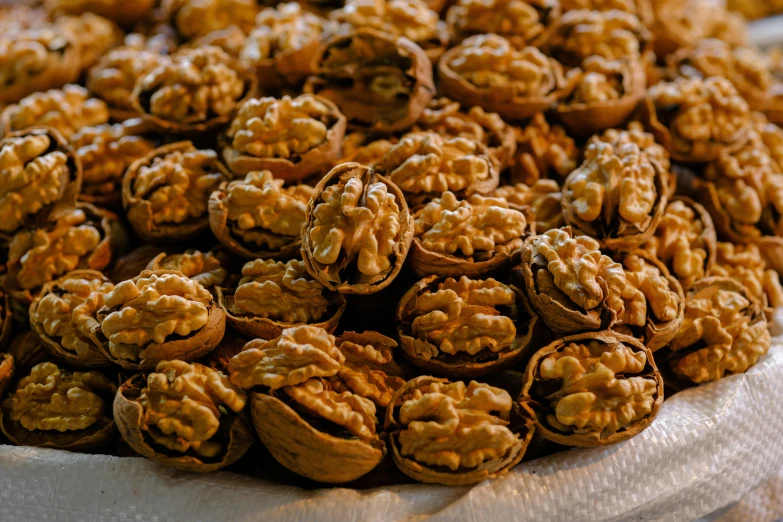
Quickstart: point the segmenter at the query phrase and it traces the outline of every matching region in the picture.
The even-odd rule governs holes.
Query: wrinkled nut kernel
[[[225,205],[228,209],[227,219],[231,233],[245,242],[272,251],[280,250],[296,241],[306,220],[306,206],[313,193],[312,187],[305,185],[296,185],[283,188],[284,181],[275,179],[270,171],[249,172],[243,180],[236,180],[229,183],[226,190],[227,196]]]
[[[369,167],[374,168],[398,140],[392,137],[391,139],[379,139],[372,141],[368,141],[372,138],[366,133],[361,131],[357,131],[352,133],[346,134],[341,144],[342,152],[342,157],[338,163],[351,162],[355,162]]]
[[[759,135],[770,155],[777,165],[783,165],[783,130],[778,125],[771,123],[764,117],[756,117],[754,124],[754,128]]]
[[[564,223],[561,204],[562,194],[559,185],[555,180],[547,179],[539,179],[529,186],[522,183],[499,187],[494,191],[493,196],[497,198],[502,198],[515,207],[528,207],[532,209],[535,217],[536,233],[542,233],[552,229],[561,227]]]
[[[35,289],[63,274],[82,266],[99,245],[103,237],[101,226],[90,220],[84,210],[75,209],[60,217],[51,227],[23,230],[16,233],[9,244],[8,263],[19,267],[15,277],[17,286],[26,290]],[[89,268],[104,269],[107,262],[102,266]]]
[[[231,57],[219,48],[209,46],[178,53],[138,79],[134,92],[134,98],[146,112],[165,121],[184,124],[205,122],[216,117],[227,117],[235,110],[246,89],[245,83],[233,65]]]
[[[330,382],[334,390],[338,392],[350,391],[357,395],[370,400],[379,407],[388,407],[395,391],[402,387],[405,383],[402,371],[393,359],[393,350],[397,345],[394,341],[382,335],[368,332],[357,334],[345,333],[339,341],[339,349],[346,359],[335,377],[331,377]]]
[[[54,22],[54,27],[78,45],[79,53],[79,65],[80,69],[86,69],[94,65],[103,54],[122,41],[122,32],[112,21],[90,12],[86,12],[78,16],[59,17]]]
[[[231,383],[223,373],[201,365],[176,360],[159,362],[154,372],[147,377],[147,383],[137,401],[143,409],[142,427],[155,443],[175,452],[184,453],[191,450],[200,457],[210,458],[219,455],[224,449],[223,444],[212,440],[220,426],[223,407],[237,413],[244,409],[247,399],[246,395]]]
[[[330,377],[337,374],[345,358],[335,343],[335,338],[321,328],[305,325],[285,329],[280,337],[269,341],[259,339],[248,342],[241,352],[232,358],[228,367],[232,383],[244,389],[249,389],[255,386],[266,386],[274,390],[287,386],[293,386],[304,383],[313,377]]]
[[[620,314],[624,310],[621,296],[626,284],[625,273],[620,264],[600,252],[598,242],[586,236],[572,237],[568,230],[554,229],[532,239],[532,260],[541,255],[542,262],[546,264],[546,269],[535,272],[535,283],[537,292],[547,294],[567,308],[571,308],[575,305],[588,311],[596,308],[605,302],[609,308]]]
[[[233,26],[237,26],[246,33],[252,30],[258,8],[253,0],[183,0],[180,4],[173,18],[174,25],[179,33],[187,39],[191,39]]]
[[[683,325],[669,346],[671,351],[670,362],[673,371],[679,376],[696,383],[700,383],[719,379],[726,375],[742,373],[752,366],[769,350],[771,339],[767,324],[756,303],[748,299],[742,286],[733,280],[718,278],[707,278],[696,284],[686,297]]]
[[[151,343],[164,344],[169,336],[176,335],[182,337],[190,335],[204,327],[208,321],[211,294],[204,287],[182,275],[172,274],[159,275],[152,274],[120,283],[104,299],[105,306],[111,311],[101,321],[101,330],[108,340],[108,350],[115,358],[133,361],[142,358],[145,347]]]
[[[704,80],[679,78],[674,82],[661,82],[649,88],[647,96],[656,113],[655,117],[661,125],[667,128],[670,135],[670,143],[667,147],[673,157],[693,160],[710,159],[715,153],[710,151],[710,147],[735,147],[749,129],[750,121],[750,113],[748,105],[728,80],[718,77],[711,77]]]
[[[44,362],[33,367],[29,375],[20,380],[16,392],[11,396],[12,420],[19,421],[26,430],[55,430],[61,432],[86,429],[99,421],[104,415],[104,401],[95,393],[112,387],[110,381],[98,372],[69,372],[59,369],[54,363]]]
[[[646,325],[649,317],[662,322],[668,322],[676,319],[680,309],[680,297],[677,292],[657,267],[643,258],[633,254],[624,255],[622,262],[626,278],[626,285],[621,295],[624,303],[624,312],[618,317],[617,326],[642,327]]]
[[[72,41],[52,26],[31,29],[3,29],[0,33],[0,82],[17,94],[3,97],[3,101],[16,101],[36,89],[31,85],[33,81],[43,89],[62,85],[62,62],[67,61],[69,65],[76,66],[69,54],[77,52]],[[4,15],[0,24],[7,23]],[[71,79],[75,81],[76,75],[71,73]],[[52,78],[45,78],[48,74]]]
[[[126,47],[121,47],[110,51],[101,58],[96,65],[89,70],[86,85],[89,91],[108,104],[110,108],[122,109],[129,111],[133,110],[132,95],[136,80],[160,65],[166,58],[154,52]]]
[[[469,258],[480,258],[490,253],[510,252],[521,247],[524,236],[528,229],[525,215],[520,211],[510,208],[504,199],[495,197],[486,197],[475,195],[466,200],[459,201],[452,192],[444,192],[441,197],[429,202],[414,218],[414,234],[427,251]]]
[[[583,65],[569,71],[566,80],[567,85],[560,105],[582,105],[601,104],[616,101],[626,95],[625,88],[628,69],[624,63],[619,61],[609,61],[598,56],[592,56],[584,60]]]
[[[343,8],[334,10],[330,14],[330,19],[340,24],[345,24],[355,27],[370,27],[397,36],[403,36],[417,43],[425,43],[437,37],[438,13],[430,9],[423,0],[348,0]]]
[[[454,471],[460,468],[477,468],[487,461],[501,458],[518,443],[518,437],[507,427],[513,401],[507,391],[471,380],[467,387],[462,381],[448,384],[434,383],[425,388],[415,390],[414,395],[403,403],[400,409],[399,418],[403,428],[398,437],[401,455],[412,457],[415,461],[432,466],[444,466]]]
[[[313,42],[320,40],[324,29],[324,21],[316,15],[303,10],[300,4],[293,2],[279,4],[274,8],[270,7],[262,10],[256,17],[255,27],[249,35],[240,54],[240,60],[254,66],[262,65],[269,59],[284,53],[291,53],[305,48]]]
[[[446,138],[431,132],[424,133],[410,133],[403,136],[397,144],[393,145],[374,167],[380,171],[385,173],[388,179],[394,183],[404,192],[413,194],[430,193],[440,193],[446,191],[474,193],[484,182],[489,181],[494,177],[494,167],[485,147],[481,143],[465,138]]]
[[[103,307],[105,295],[115,288],[113,284],[99,279],[70,278],[63,281],[55,288],[41,298],[30,318],[33,321],[40,324],[47,336],[59,339],[59,344],[63,349],[80,357],[86,357],[95,353],[95,346],[87,339],[93,328],[97,326],[96,312]]]
[[[290,398],[310,412],[343,427],[352,434],[363,439],[372,439],[376,434],[376,410],[374,402],[348,391],[339,393],[332,390],[329,383],[322,380],[312,378],[300,384],[287,386],[283,389]]]
[[[657,161],[663,170],[667,172],[670,170],[670,157],[668,151],[661,145],[656,142],[653,134],[644,131],[644,126],[640,123],[635,121],[628,124],[628,129],[607,129],[600,135],[591,137],[588,142],[590,144],[601,142],[610,143],[616,150],[627,144],[634,144],[651,159]]]
[[[512,174],[514,180],[529,184],[533,183],[539,179],[549,177],[562,180],[578,166],[578,159],[580,152],[573,139],[567,135],[563,127],[556,125],[550,126],[542,113],[538,113],[531,119],[530,124],[522,128],[516,126],[518,149],[520,153]]]
[[[579,9],[586,9],[600,11],[606,11],[617,10],[636,15],[646,23],[647,19],[642,19],[642,14],[652,14],[644,12],[649,9],[649,5],[645,6],[645,1],[627,0],[562,0],[561,5],[564,12]]]
[[[134,161],[147,155],[155,148],[151,141],[142,137],[130,134],[127,127],[121,124],[83,127],[71,137],[70,143],[82,164],[83,172],[83,182],[82,193],[94,195],[115,193],[119,182],[127,169]]]
[[[547,424],[560,431],[578,434],[597,433],[608,436],[627,428],[652,414],[658,392],[658,383],[654,378],[635,375],[643,372],[648,363],[645,351],[635,351],[621,342],[608,343],[598,340],[587,340],[587,342],[572,342],[541,360],[537,377],[543,380],[561,382],[558,389],[546,397],[554,413],[546,415]]]
[[[170,270],[174,270],[180,272],[187,277],[204,287],[209,288],[220,285],[223,283],[227,275],[218,258],[210,252],[203,253],[197,250],[189,250],[184,253],[165,256],[158,261],[155,269]]]
[[[245,46],[247,38],[247,34],[236,26],[229,26],[228,28],[221,30],[214,31],[190,41],[177,50],[196,49],[201,47],[210,46],[219,48],[232,57],[238,57]]]
[[[654,236],[642,247],[665,264],[686,290],[692,286],[695,281],[705,277],[710,249],[705,236],[705,230],[707,226],[693,208],[682,201],[673,201],[667,207]]]
[[[291,260],[286,263],[260,259],[245,264],[242,269],[242,278],[234,293],[234,301],[237,307],[252,315],[290,323],[313,323],[324,317],[330,304],[324,294],[324,287],[307,272],[302,260]]]
[[[67,154],[57,150],[52,151],[57,145],[50,136],[42,134],[5,138],[0,149],[0,172],[3,182],[0,186],[0,232],[13,232],[22,226],[26,217],[37,212],[47,205],[60,199],[69,181],[70,173]]]
[[[5,133],[22,130],[35,126],[45,126],[52,127],[59,131],[64,138],[68,139],[81,128],[107,123],[109,119],[109,113],[108,108],[104,102],[95,98],[90,98],[87,89],[77,85],[67,85],[61,89],[54,89],[44,92],[38,92],[30,95],[21,100],[18,104],[7,107],[3,117],[5,121]]]
[[[731,278],[741,283],[751,295],[762,301],[765,295],[767,304],[771,307],[783,306],[783,290],[777,272],[768,268],[761,255],[758,246],[752,244],[742,245],[723,242],[718,242],[716,250],[716,260],[712,272],[715,276]]]
[[[448,10],[446,18],[452,38],[458,41],[475,34],[495,33],[509,39],[517,47],[538,44],[545,36],[545,32],[559,13],[559,4],[552,0],[459,0]]]
[[[133,196],[138,199],[149,201],[154,223],[173,223],[180,224],[190,219],[198,218],[206,214],[209,197],[224,179],[223,174],[215,168],[217,154],[211,150],[196,150],[187,152],[176,151],[170,152],[161,157],[155,157],[150,165],[141,166],[136,177],[133,181]]]
[[[516,300],[516,295],[511,288],[493,279],[473,280],[464,276],[457,280],[449,278],[439,284],[437,290],[422,293],[415,298],[413,312],[416,316],[412,321],[411,329],[413,336],[431,345],[432,353],[426,354],[427,358],[438,357],[439,351],[451,355],[463,352],[474,356],[486,348],[495,353],[510,345],[516,335],[516,328],[512,319],[501,312],[498,308],[511,309]]]
[[[244,103],[229,128],[228,135],[235,150],[260,158],[291,158],[301,156],[326,141],[332,115],[329,107],[311,95],[304,94],[294,98],[285,95],[280,99],[270,97],[257,99],[251,99]]]
[[[577,66],[590,56],[597,56],[607,60],[640,59],[643,48],[649,38],[649,33],[637,17],[629,13],[615,10],[605,12],[582,9],[565,12],[553,28],[548,43],[552,56],[567,65]]]

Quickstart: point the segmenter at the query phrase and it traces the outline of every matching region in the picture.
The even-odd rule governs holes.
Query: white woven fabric
[[[173,471],[145,459],[84,455],[60,451],[0,445],[0,521],[8,522],[51,520],[73,522],[105,520],[123,522],[208,521],[215,520],[280,522],[307,521],[372,521],[409,519],[434,521],[545,520],[557,521],[638,520],[694,520],[720,511],[727,512],[748,493],[778,473],[783,465],[783,339],[777,337],[769,354],[748,372],[680,393],[664,403],[656,420],[649,429],[630,441],[606,448],[573,450],[520,465],[504,477],[468,488],[408,485],[359,491],[338,488],[308,491],[229,473],[217,473],[206,476]]]

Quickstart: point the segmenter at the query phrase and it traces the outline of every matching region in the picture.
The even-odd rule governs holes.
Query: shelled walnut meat
[[[481,276],[507,267],[516,261],[524,239],[532,233],[533,224],[528,221],[529,216],[522,211],[512,207],[503,198],[474,195],[464,200],[458,200],[453,192],[444,192],[440,198],[434,199],[414,214],[413,229],[414,237],[408,259],[411,267],[420,277],[433,274],[455,276]]]
[[[227,272],[221,262],[221,258],[213,252],[203,252],[189,248],[184,253],[167,255],[162,253],[153,258],[147,265],[147,270],[171,270],[180,272],[190,279],[208,289],[221,285],[227,277]]]
[[[519,49],[529,45],[538,46],[546,40],[548,30],[560,16],[560,2],[556,0],[458,0],[447,10],[446,19],[452,44],[457,44],[474,35],[492,33],[502,36]]]
[[[520,290],[491,278],[479,279],[463,276],[458,278],[431,276],[418,281],[402,298],[397,309],[398,334],[403,352],[413,365],[426,373],[460,378],[475,377],[497,372],[518,363],[531,355],[541,333],[538,327],[539,319],[530,308]]]
[[[116,426],[108,407],[114,399],[117,388],[108,377],[96,371],[82,372],[71,372],[51,362],[43,362],[32,367],[29,373],[7,389],[7,397],[2,403],[2,416],[0,426],[4,434],[13,444],[80,451],[88,451],[98,449],[112,442],[116,437]]]
[[[397,391],[386,413],[385,429],[388,434],[394,462],[403,473],[418,481],[448,485],[468,485],[503,474],[522,459],[532,438],[535,428],[531,418],[521,411],[519,404],[505,390],[474,381],[468,383],[423,376],[412,379]]]
[[[54,26],[60,30],[72,40],[78,42],[79,52],[79,61],[78,65],[81,70],[85,70],[94,65],[100,57],[113,47],[119,44],[122,39],[122,32],[114,22],[90,12],[86,12],[78,16],[65,16],[54,20]]]
[[[607,331],[570,336],[556,341],[535,354],[526,368],[521,402],[535,414],[537,433],[553,442],[569,446],[602,446],[630,439],[648,427],[656,416],[663,400],[663,381],[650,351],[634,338]]]
[[[319,182],[307,206],[307,219],[302,229],[302,257],[308,272],[328,289],[346,293],[370,294],[387,287],[401,269],[413,238],[413,221],[402,193],[396,185],[364,166],[354,163],[344,163],[336,167]]]
[[[122,24],[127,25],[141,20],[152,14],[155,4],[155,0],[136,0],[132,2],[126,2],[122,0],[44,0],[44,5],[49,13],[55,16],[70,15],[78,15],[89,12],[108,18]]]
[[[426,54],[419,46],[407,39],[381,32],[371,28],[358,28],[347,34],[334,36],[324,43],[316,59],[315,73],[305,83],[305,92],[316,94],[332,100],[346,117],[349,126],[379,132],[393,132],[403,130],[413,125],[434,95],[432,65]]]
[[[6,388],[11,382],[14,376],[15,368],[14,359],[12,355],[5,353],[0,353],[0,397],[4,397]]]
[[[159,463],[186,471],[208,472],[222,468],[240,459],[254,442],[254,438],[242,412],[247,402],[247,395],[231,383],[224,373],[196,363],[189,363],[179,360],[166,360],[157,364],[153,373],[136,375],[122,385],[114,402],[114,414],[121,436],[136,452]]]
[[[578,166],[580,153],[580,149],[576,145],[572,137],[568,136],[563,127],[559,125],[550,125],[542,113],[538,113],[532,117],[528,125],[524,127],[515,127],[516,133],[518,154],[512,167],[511,178],[514,183],[520,182],[531,185],[543,177],[561,181]]]
[[[269,170],[249,172],[243,179],[222,183],[218,189],[212,192],[209,202],[209,221],[213,234],[229,251],[246,258],[280,258],[285,259],[298,256],[301,245],[301,229],[307,218],[306,207],[313,193],[313,188],[307,185],[295,185],[283,188],[283,180],[275,179]]]
[[[120,283],[104,297],[104,307],[98,311],[98,324],[90,335],[110,360],[127,369],[152,369],[161,361],[178,359],[188,361],[194,360],[209,352],[218,345],[225,331],[225,314],[214,302],[210,293],[201,285],[176,271],[159,270],[155,271],[143,271],[138,277]]]
[[[251,0],[163,0],[162,9],[182,37],[190,39],[206,35],[215,31],[222,30],[235,25],[247,33],[253,28],[257,9],[256,3]]]
[[[299,326],[283,330],[280,336],[269,341],[259,340],[250,341],[229,363],[231,383],[249,390],[253,421],[260,438],[278,462],[296,473],[318,481],[334,483],[347,482],[365,475],[381,462],[385,454],[385,444],[380,440],[377,429],[376,402],[387,403],[377,394],[382,388],[392,391],[401,386],[398,366],[391,364],[390,356],[381,355],[396,344],[393,340],[372,332],[345,334],[345,340],[336,338],[319,327]],[[357,365],[357,356],[366,361]],[[342,352],[345,343],[349,356]]]
[[[295,98],[284,96],[279,99],[270,97],[247,100],[241,107],[226,133],[223,157],[230,170],[236,174],[243,175],[253,171],[270,170],[276,177],[290,182],[300,180],[314,174],[323,174],[337,161],[341,141],[345,133],[346,119],[334,103],[325,98],[308,94],[303,94]]]
[[[493,197],[505,199],[509,206],[517,208],[528,207],[532,213],[536,233],[540,234],[555,228],[559,228],[564,225],[562,210],[562,193],[557,181],[550,179],[538,179],[529,186],[522,183],[511,185],[500,186],[493,193]]]
[[[713,275],[721,277],[732,278],[741,283],[747,290],[750,296],[764,303],[767,314],[774,309],[783,305],[783,292],[778,273],[768,267],[761,255],[759,247],[754,244],[736,244],[725,242],[718,242],[716,246],[716,256],[712,271]]]
[[[242,276],[235,289],[218,287],[218,303],[225,311],[229,325],[235,330],[248,336],[269,339],[278,337],[283,329],[300,324],[308,324],[322,328],[331,333],[335,330],[346,306],[346,300],[341,294],[328,290],[308,273],[303,262],[297,258],[286,262],[260,259],[247,262],[242,268]]]

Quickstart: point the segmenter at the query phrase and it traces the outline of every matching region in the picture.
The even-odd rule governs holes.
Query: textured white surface
[[[307,520],[362,521],[415,519],[432,521],[547,520],[555,521],[630,520],[694,520],[728,508],[768,479],[779,475],[783,462],[783,409],[783,340],[777,337],[769,354],[747,373],[680,393],[665,402],[656,421],[646,431],[630,441],[607,448],[573,450],[520,465],[504,477],[468,488],[454,488],[408,485],[360,491],[337,489],[307,491],[229,473],[217,473],[205,476],[169,470],[144,459],[84,455],[60,451],[0,446],[0,520],[6,522],[51,520],[62,521],[130,521],[145,522],[226,520],[275,522]]]

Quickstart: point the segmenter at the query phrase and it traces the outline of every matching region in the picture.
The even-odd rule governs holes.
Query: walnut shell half
[[[368,294],[376,292],[388,286],[401,270],[413,238],[413,221],[402,193],[396,185],[367,167],[356,163],[345,163],[335,167],[318,183],[307,207],[307,220],[302,229],[302,257],[308,272],[328,289],[346,293]]]
[[[461,382],[450,383],[445,379],[422,376],[412,379],[396,391],[386,412],[385,425],[394,462],[403,473],[420,482],[458,486],[473,484],[505,473],[522,459],[536,429],[533,420],[506,391],[472,381],[467,387]],[[459,426],[464,404],[466,416],[473,416],[466,426]],[[486,449],[470,455],[470,450],[477,447]],[[415,429],[409,428],[412,423],[417,425]],[[412,451],[406,451],[407,445]],[[452,412],[457,418],[451,417]]]
[[[458,280],[444,276],[429,276],[416,283],[400,300],[396,315],[398,335],[403,352],[413,365],[426,373],[464,379],[495,373],[519,363],[530,356],[544,334],[538,315],[530,306],[526,298],[518,288],[504,285],[492,279],[470,279],[464,276]],[[419,301],[422,296],[426,302]]]
[[[608,331],[575,335],[563,338],[538,351],[531,359],[525,372],[520,402],[535,415],[537,432],[548,440],[562,445],[587,447],[608,445],[630,439],[648,427],[656,416],[663,400],[663,380],[657,368],[651,351],[634,338]]]

